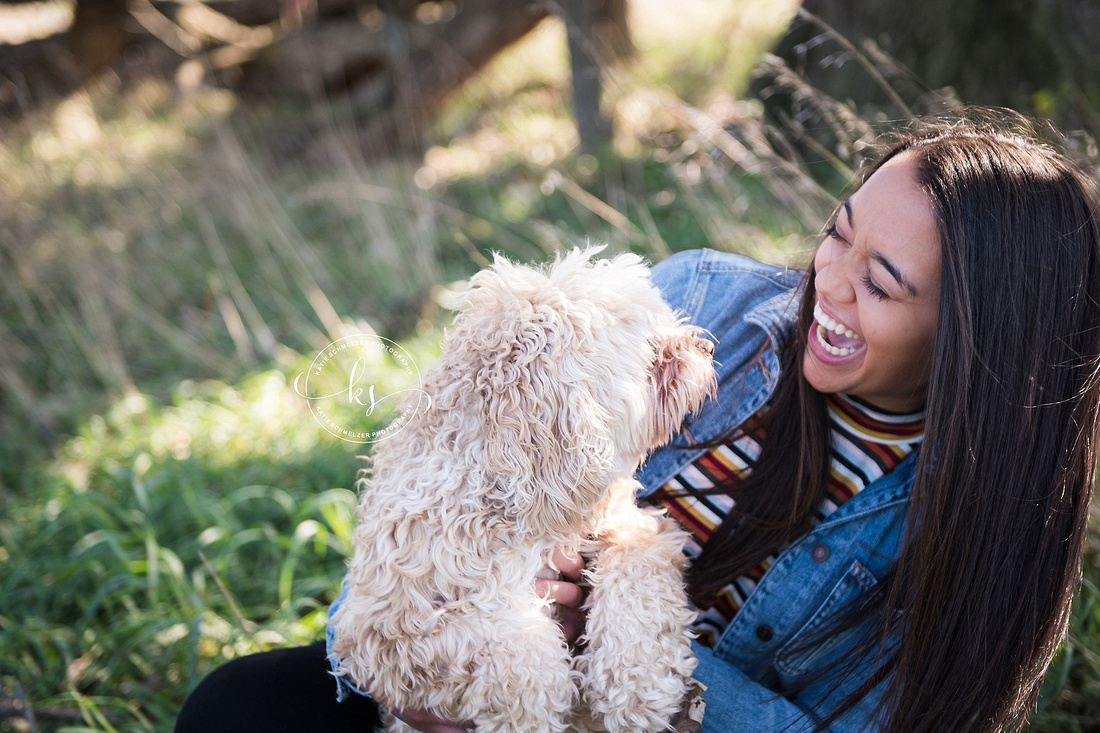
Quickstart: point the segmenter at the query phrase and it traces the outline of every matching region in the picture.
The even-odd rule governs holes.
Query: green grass
[[[355,500],[349,489],[358,465],[351,451],[327,439],[277,371],[251,376],[237,388],[213,381],[181,384],[172,406],[157,407],[146,397],[134,394],[92,420],[61,450],[35,500],[12,506],[0,529],[5,558],[0,576],[0,643],[6,651],[0,673],[8,690],[16,678],[36,706],[98,710],[119,730],[168,730],[183,695],[213,663],[263,647],[311,640],[323,631],[323,602],[331,599],[347,553]]]
[[[289,102],[245,105],[231,94],[209,90],[180,98],[158,81],[120,92],[105,82],[23,122],[0,121],[0,226],[4,259],[0,269],[0,704],[23,698],[38,710],[37,730],[169,731],[180,702],[201,676],[229,658],[264,648],[316,639],[342,574],[353,518],[357,448],[325,434],[289,385],[318,349],[348,332],[374,331],[405,344],[423,370],[433,359],[447,318],[446,290],[501,251],[527,261],[591,239],[659,259],[673,251],[701,246],[740,251],[774,261],[804,264],[811,238],[859,154],[853,144],[838,159],[781,166],[773,145],[778,130],[766,127],[759,103],[734,98],[758,49],[766,46],[768,23],[737,8],[705,4],[715,19],[709,35],[638,0],[639,64],[616,71],[607,98],[618,128],[612,148],[597,157],[573,155],[559,27],[550,23],[496,62],[443,112],[429,135],[439,143],[422,158],[366,162],[346,124],[321,126],[304,146],[285,142],[313,111]],[[1069,642],[1052,667],[1033,730],[1094,730],[1100,711],[1100,548],[1094,535]],[[0,731],[30,730],[25,720],[6,718]]]

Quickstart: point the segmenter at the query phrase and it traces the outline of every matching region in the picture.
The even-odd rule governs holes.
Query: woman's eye
[[[886,300],[889,296],[887,293],[876,285],[875,285],[868,274],[864,274],[861,278],[861,282],[872,296],[879,300]]]
[[[844,241],[840,235],[834,223],[828,227],[825,231],[825,238],[830,239],[828,238],[835,239],[840,241]]]

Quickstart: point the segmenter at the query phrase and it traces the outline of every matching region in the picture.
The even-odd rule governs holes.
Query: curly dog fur
[[[669,440],[685,416],[714,391],[713,345],[680,320],[663,301],[642,260],[631,254],[593,261],[600,248],[575,250],[543,268],[519,266],[498,257],[493,266],[475,275],[439,359],[424,380],[433,405],[377,448],[369,475],[363,482],[345,603],[333,619],[338,672],[387,708],[422,708],[452,720],[473,720],[478,731],[655,731],[669,729],[669,720],[679,709],[695,664],[686,627],[692,620],[681,577],[683,534],[671,520],[636,507],[634,472],[649,450]],[[549,603],[534,592],[534,579],[545,574],[544,556],[554,547],[576,548],[587,558],[587,625],[574,657],[554,621]],[[389,730],[411,730],[394,720]]]

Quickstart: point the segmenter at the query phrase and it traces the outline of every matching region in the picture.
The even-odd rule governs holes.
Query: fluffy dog
[[[681,576],[683,534],[670,519],[636,508],[633,474],[649,450],[667,441],[686,415],[714,391],[713,345],[681,321],[662,299],[641,259],[631,254],[592,261],[598,249],[574,250],[545,269],[517,266],[501,258],[474,277],[439,359],[424,380],[433,405],[376,449],[369,477],[363,480],[345,601],[332,619],[337,672],[387,708],[422,708],[452,720],[474,721],[477,731],[665,731],[684,700],[695,664],[686,627],[692,620]],[[534,583],[554,547],[579,549],[587,560],[587,629],[574,658]],[[412,730],[391,718],[390,731]]]

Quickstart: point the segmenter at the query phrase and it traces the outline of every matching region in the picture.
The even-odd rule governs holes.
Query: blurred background
[[[8,0],[0,3],[0,731],[170,731],[181,701],[205,673],[235,655],[319,639],[349,551],[360,446],[337,440],[319,427],[291,383],[323,346],[350,333],[375,333],[398,342],[426,369],[438,352],[450,291],[499,252],[524,261],[545,261],[558,250],[592,241],[659,260],[678,249],[712,246],[799,268],[807,263],[819,229],[879,135],[920,114],[946,112],[965,104],[1005,106],[1055,124],[1066,134],[1057,141],[1081,161],[1096,163],[1100,122],[1100,5],[1094,0],[689,0],[563,0],[538,4],[505,0]],[[1100,731],[1100,540],[1094,527],[1069,637],[1050,671],[1031,731]]]

